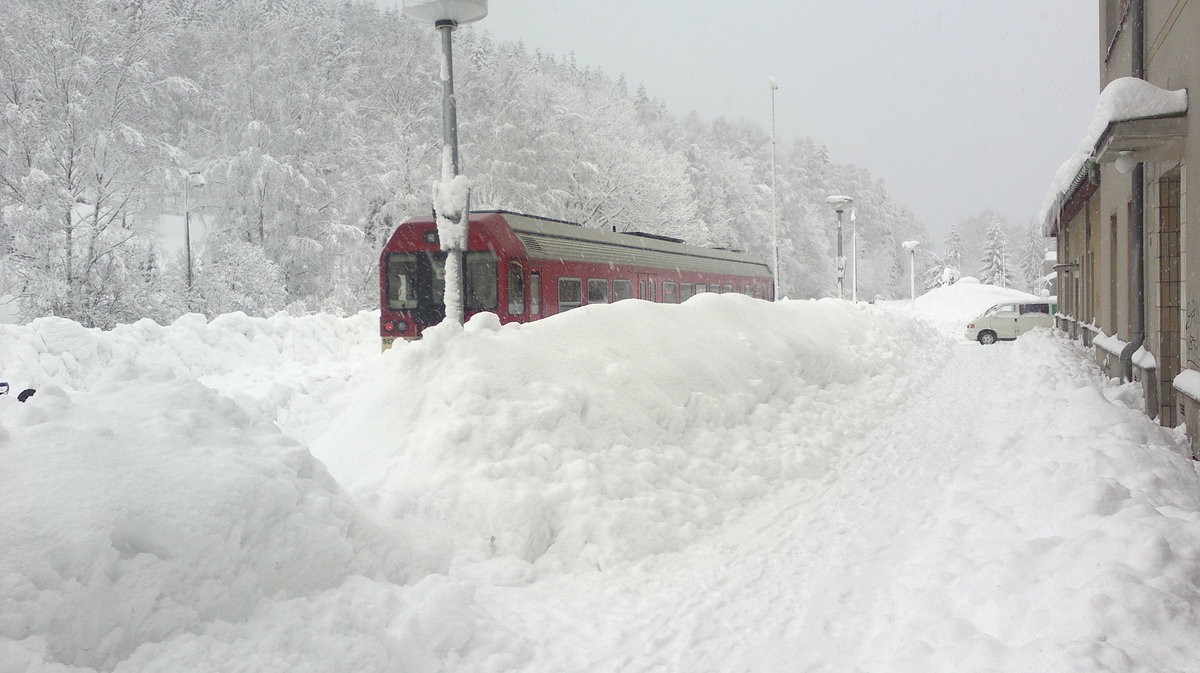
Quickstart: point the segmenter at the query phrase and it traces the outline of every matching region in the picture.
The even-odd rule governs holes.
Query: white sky
[[[676,115],[694,111],[709,119],[721,116],[759,121],[765,130],[770,124],[769,76],[780,82],[776,100],[777,132],[781,141],[807,136],[830,147],[834,160],[858,164],[885,181],[894,199],[910,208],[937,239],[956,221],[991,206],[1015,224],[1034,220],[1058,166],[1070,157],[1085,132],[1098,94],[1097,3],[1068,0],[922,0],[830,0],[788,4],[761,0],[703,3],[678,0],[591,2],[576,0],[492,0],[488,17],[478,24],[499,41],[523,41],[528,49],[563,55],[573,52],[580,65],[596,67],[615,78],[623,73],[632,89],[642,83]]]

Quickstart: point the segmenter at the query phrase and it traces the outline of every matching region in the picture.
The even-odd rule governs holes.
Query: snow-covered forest
[[[433,31],[362,0],[0,0],[0,120],[0,296],[11,295],[24,319],[53,314],[101,328],[146,317],[165,323],[185,313],[351,312],[376,305],[377,253],[396,222],[429,211],[430,189],[440,163],[441,121],[438,47]],[[768,259],[772,240],[771,137],[759,122],[671,115],[650,93],[623,80],[517,44],[496,44],[482,28],[455,32],[455,74],[464,170],[474,184],[472,207],[509,209],[605,227],[667,234],[698,244],[746,249]],[[908,269],[899,242],[927,238],[923,229],[866,169],[835,162],[818,141],[779,139],[776,162],[782,289],[793,298],[835,295],[836,218],[823,202],[829,193],[850,194],[856,199],[860,295],[889,297],[906,294]],[[191,275],[183,246],[164,245],[163,230],[184,228],[186,211],[191,231]],[[769,106],[764,76],[764,119]]]

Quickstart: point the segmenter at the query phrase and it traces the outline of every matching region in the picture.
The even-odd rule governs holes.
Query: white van
[[[983,345],[993,344],[998,340],[1013,340],[1036,327],[1053,327],[1057,304],[1056,297],[1036,300],[1005,302],[993,306],[968,324],[965,335],[968,340],[977,341]]]

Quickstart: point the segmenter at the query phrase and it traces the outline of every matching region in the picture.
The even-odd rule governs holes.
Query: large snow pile
[[[745,297],[703,294],[681,305],[665,306],[636,301],[577,309],[568,318],[500,329],[493,315],[480,315],[466,326],[466,338],[448,339],[439,334],[388,353],[370,377],[362,381],[355,402],[313,446],[316,454],[351,492],[391,517],[418,516],[447,524],[447,533],[482,556],[510,556],[556,569],[598,567],[674,549],[724,519],[727,513],[787,482],[823,474],[840,419],[860,404],[879,404],[911,394],[924,378],[907,373],[918,363],[932,363],[948,345],[935,343],[914,353],[909,346],[923,337],[913,321],[893,322],[844,302],[789,302],[764,315],[765,303]]]
[[[1035,300],[1036,296],[1019,290],[980,283],[975,277],[964,277],[952,285],[936,288],[916,298],[915,312],[910,301],[898,301],[886,302],[887,306],[913,312],[918,317],[928,321],[938,330],[956,340],[965,340],[966,326],[971,319],[976,317],[992,306],[1004,302]]]
[[[1077,345],[1043,330],[1011,343],[983,348],[937,330],[949,315],[977,313],[985,289],[961,283],[917,302],[917,311],[828,300],[771,304],[735,295],[701,295],[675,307],[632,301],[580,309],[530,325],[500,327],[489,315],[380,355],[374,317],[183,320],[165,328],[143,323],[104,333],[54,319],[0,328],[4,379],[40,389],[29,402],[0,402],[0,671],[354,671],[922,671],[1196,671],[1200,655],[1200,482],[1179,431],[1160,428],[1140,413],[1138,389],[1106,380]]]

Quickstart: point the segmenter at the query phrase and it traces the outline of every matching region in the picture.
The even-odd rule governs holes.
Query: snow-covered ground
[[[0,329],[0,379],[39,390],[26,404],[0,395],[0,671],[504,672],[1051,671],[1200,672],[1200,481],[1180,431],[1160,428],[1141,414],[1138,390],[1103,378],[1080,346],[1044,330],[987,348],[963,340],[964,321],[1012,293],[962,281],[909,302],[860,306],[833,300],[766,303],[735,295],[703,295],[671,307],[634,301],[584,308],[530,325],[500,327],[487,316],[379,354],[376,317],[185,318],[166,328],[145,322],[102,333],[54,318]]]

